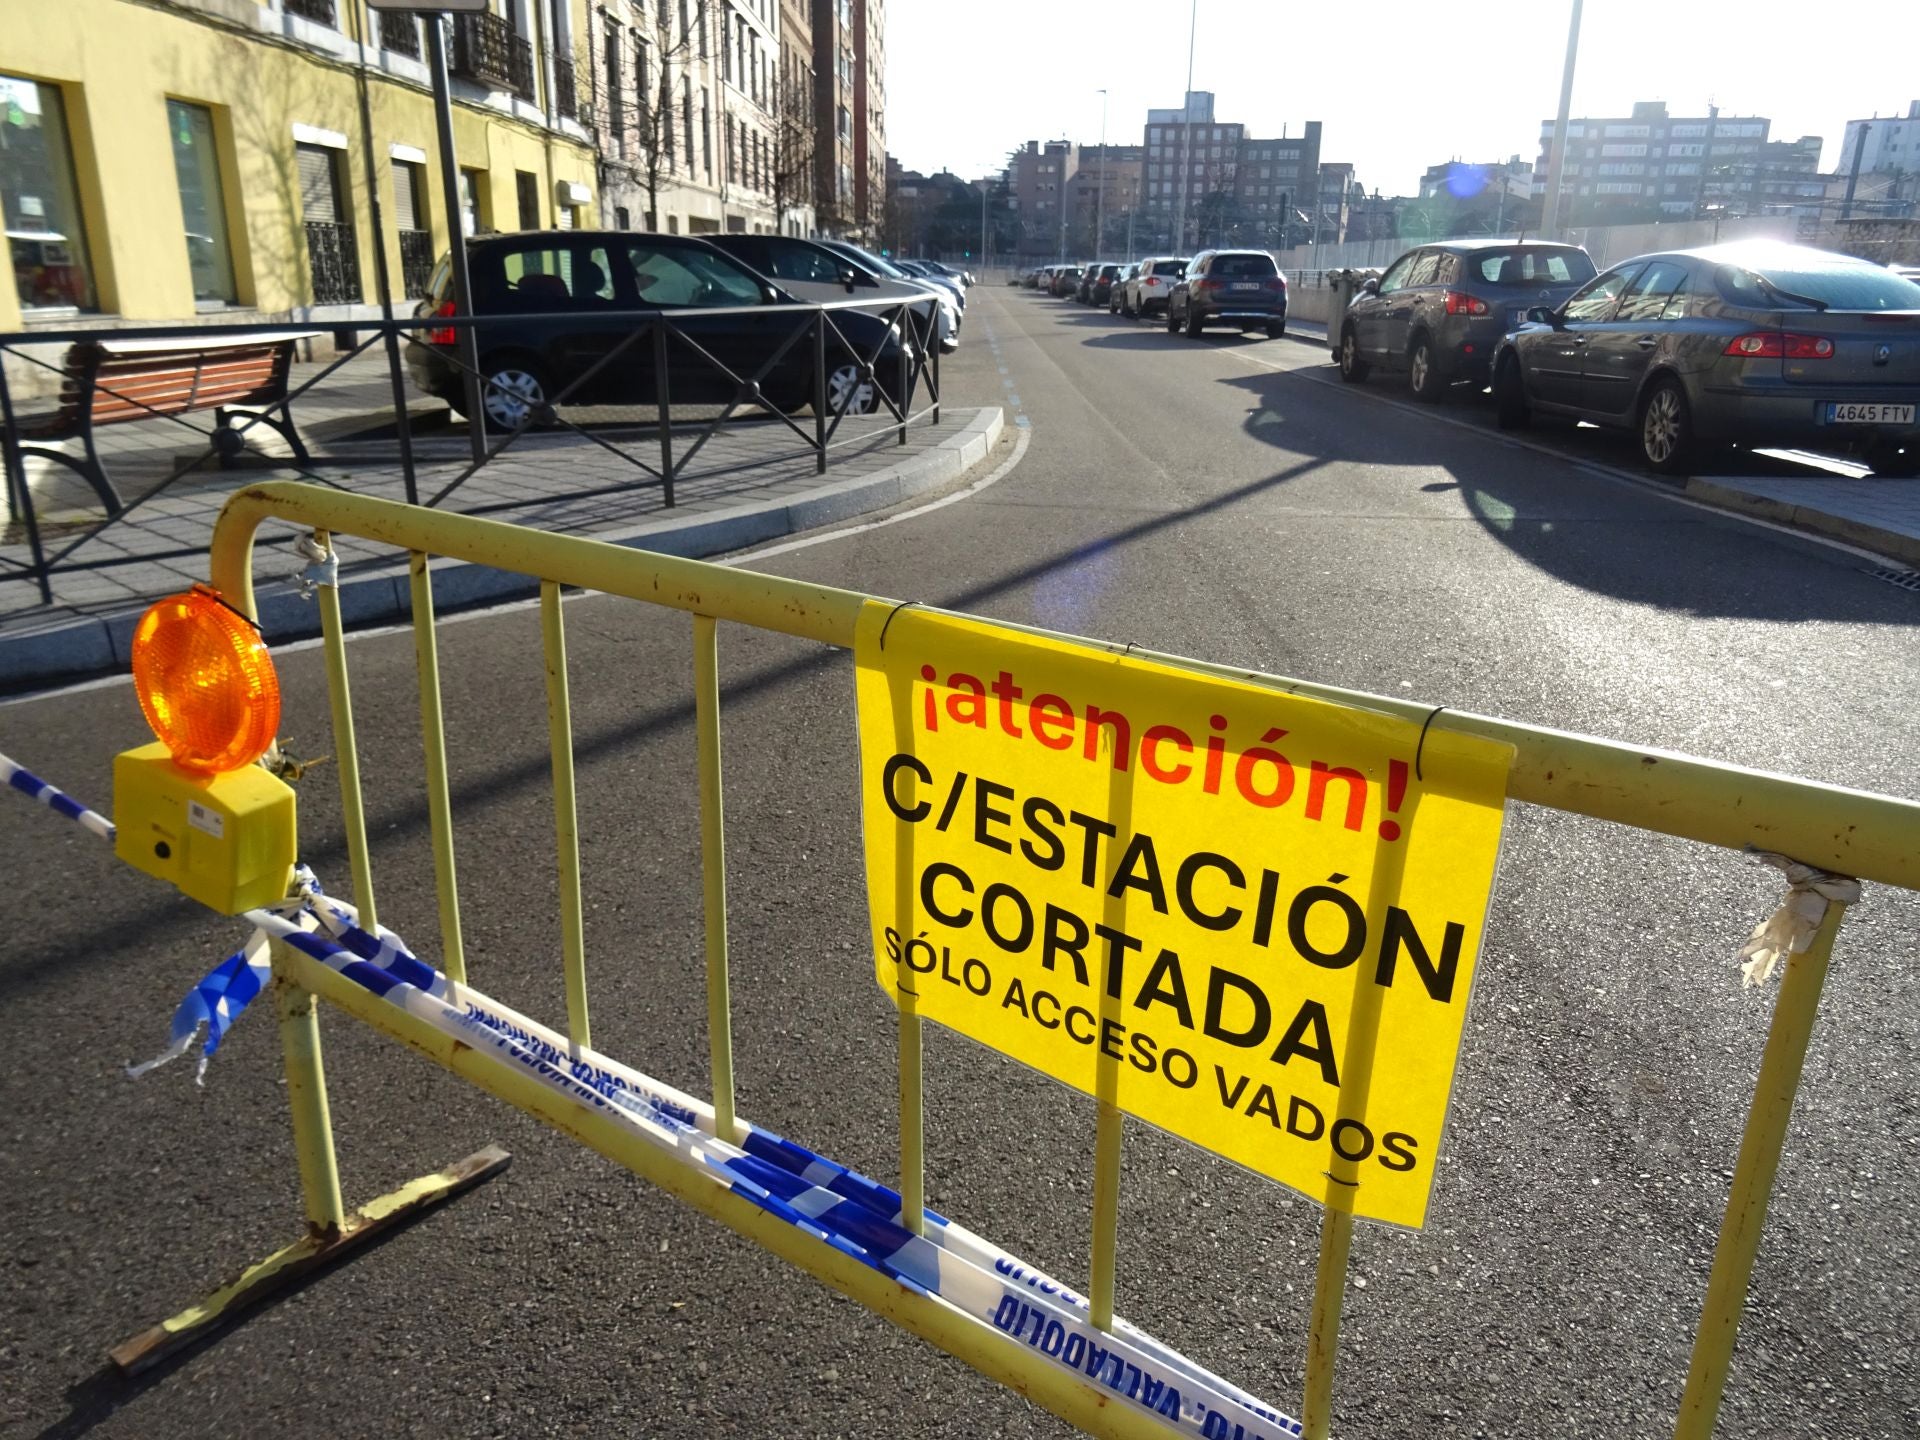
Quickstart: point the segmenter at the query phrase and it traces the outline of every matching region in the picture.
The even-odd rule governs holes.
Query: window
[[[1272,258],[1266,254],[1252,253],[1248,254],[1225,254],[1215,256],[1207,268],[1207,275],[1240,279],[1253,278],[1270,278],[1278,273]]]
[[[631,230],[630,211],[625,207],[615,207],[614,212],[615,228],[623,230]]]
[[[1586,285],[1567,302],[1563,313],[1567,322],[1601,322],[1610,318],[1618,299],[1639,268],[1638,262],[1602,274]]]
[[[620,33],[618,28],[610,25],[605,32],[604,53],[607,127],[612,139],[615,154],[625,154],[625,128],[622,109],[622,78],[620,58]]]
[[[765,299],[759,283],[745,270],[711,252],[690,248],[637,245],[629,247],[627,258],[633,272],[633,281],[641,304],[666,307],[758,305]]]
[[[463,168],[460,172],[459,189],[461,212],[461,226],[463,235],[471,237],[488,227],[486,213],[482,206],[481,172]]]
[[[1440,258],[1439,252],[1420,252],[1408,273],[1405,284],[1410,288],[1435,284],[1438,271]]]
[[[0,75],[0,203],[12,259],[16,290],[22,309],[58,308],[95,309],[96,305],[60,91],[56,87]]]
[[[223,191],[210,111],[205,107],[169,99],[167,103],[169,129],[195,299],[197,303],[233,303],[237,298]],[[308,157],[301,156],[303,208],[309,221],[320,219],[339,224],[337,193],[333,188],[332,151],[321,151],[327,162],[326,215],[316,215],[309,204]],[[296,146],[303,153],[319,147]]]
[[[615,295],[608,253],[604,246],[579,249],[565,243],[508,251],[493,265],[476,265],[474,279],[477,306],[490,311],[536,314],[579,307],[613,304]]]
[[[1494,284],[1537,285],[1577,284],[1592,278],[1595,272],[1592,262],[1584,252],[1573,250],[1527,248],[1516,250],[1495,250],[1476,252],[1471,265],[1481,281]]]
[[[1378,288],[1378,293],[1387,294],[1406,287],[1409,282],[1408,278],[1416,262],[1421,256],[1421,252],[1416,251],[1402,257],[1391,266],[1381,278]]]
[[[840,262],[825,252],[810,245],[783,246],[770,247],[769,259],[770,273],[777,278],[837,285],[842,283],[841,269],[845,262]]]
[[[531,172],[515,171],[515,177],[519,229],[534,230],[541,228],[540,190],[538,177]]]
[[[1762,263],[1753,267],[1725,264],[1715,272],[1719,287],[1727,301],[1743,307],[1768,310],[1802,310],[1812,308],[1791,297],[1806,297],[1837,309],[1859,311],[1920,310],[1920,285],[1874,263],[1837,261],[1826,264],[1787,258],[1779,263]]]
[[[1642,322],[1679,318],[1684,312],[1684,292],[1688,273],[1683,266],[1669,261],[1654,261],[1645,267],[1624,294],[1616,319],[1625,322]],[[1678,295],[1683,303],[1670,311],[1670,304]]]

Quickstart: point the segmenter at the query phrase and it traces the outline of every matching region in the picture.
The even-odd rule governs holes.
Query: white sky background
[[[1199,0],[1193,87],[1216,93],[1216,120],[1243,123],[1259,138],[1297,135],[1306,119],[1323,121],[1321,160],[1353,162],[1360,182],[1387,195],[1412,195],[1426,166],[1456,158],[1472,162],[1538,157],[1539,127],[1557,108],[1571,3],[1567,0],[1384,0],[1352,5],[1257,0]],[[1179,106],[1184,89],[1189,5],[1181,0],[1100,0],[1092,6],[1040,0],[889,0],[886,23],[888,148],[906,167],[930,173],[945,167],[968,179],[1000,171],[1010,150],[1030,139],[1099,140],[1106,86],[1108,143],[1141,143],[1148,108]],[[1772,140],[1824,136],[1823,169],[1834,169],[1846,119],[1904,113],[1920,93],[1920,0],[1586,0],[1571,115],[1625,116],[1636,100],[1664,100],[1673,115],[1704,115],[1711,100],[1724,115],[1767,115]]]

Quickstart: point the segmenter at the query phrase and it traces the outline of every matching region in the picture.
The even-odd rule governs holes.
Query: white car
[[[1188,260],[1182,257],[1150,257],[1141,261],[1134,273],[1127,278],[1122,289],[1120,312],[1130,319],[1166,311],[1174,285],[1184,276]]]

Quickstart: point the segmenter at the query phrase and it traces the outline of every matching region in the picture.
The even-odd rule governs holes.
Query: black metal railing
[[[426,296],[434,265],[434,254],[431,233],[425,230],[401,229],[398,234],[404,297],[412,299]]]
[[[411,13],[378,11],[380,43],[384,49],[418,59],[421,54],[421,44],[417,18]]]
[[[477,83],[511,91],[528,101],[534,98],[532,46],[503,19],[493,14],[463,14],[454,16],[452,72]]]
[[[207,406],[151,399],[98,377],[66,390],[56,415],[18,416],[6,368],[0,364],[0,450],[14,522],[0,538],[0,596],[7,581],[33,581],[44,605],[56,604],[53,576],[194,556],[204,547],[173,548],[171,534],[155,532],[160,548],[121,544],[76,560],[74,554],[192,473],[246,460],[336,487],[374,488],[397,478],[406,503],[423,504],[401,352],[407,341],[424,339],[433,364],[412,377],[468,420],[471,460],[431,454],[423,463],[452,474],[423,503],[474,515],[518,508],[542,498],[452,500],[469,479],[533,431],[580,440],[640,471],[640,477],[567,492],[570,501],[656,488],[666,509],[676,505],[675,485],[707,443],[735,417],[775,422],[803,442],[800,450],[755,446],[752,458],[700,472],[719,476],[812,454],[818,475],[844,447],[907,442],[910,425],[940,423],[939,332],[935,301],[923,299],[750,307],[769,323],[752,361],[717,359],[711,341],[747,307],[630,311],[631,326],[612,347],[567,375],[542,377],[547,393],[528,393],[524,366],[505,379],[484,363],[491,331],[579,322],[578,314],[405,318],[356,322],[350,348],[296,385],[285,363],[250,403],[214,410],[214,424],[196,423]],[[389,430],[397,450],[315,457],[299,439],[297,406],[341,367],[384,342],[393,414]],[[282,321],[277,323],[0,333],[0,360],[62,377],[90,347],[141,341],[135,354],[154,355],[150,341],[176,341],[183,354],[259,340],[293,345]],[[171,469],[163,478],[123,502],[111,482],[93,436],[96,407],[110,420],[127,420],[127,408],[201,438],[199,454],[163,446]],[[104,517],[79,524],[64,517],[49,531],[38,518],[27,456],[56,460],[89,479],[103,502]],[[328,261],[315,265],[316,300],[360,299],[351,227],[309,223],[309,244],[324,244]],[[642,410],[654,460],[633,453],[631,420],[614,425],[563,411],[583,407]],[[263,454],[248,439],[257,426],[285,438],[292,456]],[[84,443],[82,456],[45,442],[77,439]],[[880,422],[839,432],[850,414]],[[65,359],[49,358],[47,346],[66,346]],[[594,326],[604,328],[610,313],[594,311]],[[794,417],[811,408],[810,425]]]
[[[336,25],[334,0],[283,0],[283,7],[286,12],[330,26]]]
[[[319,304],[350,304],[362,301],[354,227],[350,224],[307,220],[305,227],[314,303]]]
[[[554,58],[554,83],[553,110],[559,118],[578,119],[577,89],[574,65],[568,60],[557,55]]]

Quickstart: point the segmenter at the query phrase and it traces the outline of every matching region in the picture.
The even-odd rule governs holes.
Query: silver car
[[[1636,257],[1599,274],[1556,309],[1534,308],[1527,323],[1503,339],[1495,361],[1493,391],[1501,427],[1522,428],[1536,415],[1552,415],[1634,430],[1647,467],[1661,474],[1683,473],[1696,452],[1706,446],[1789,447],[1858,453],[1879,475],[1920,475],[1920,285],[1878,264],[1827,251],[1776,242],[1736,243]]]

